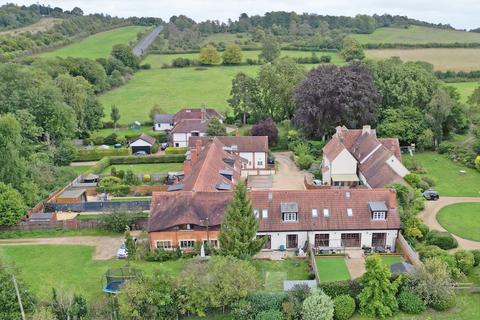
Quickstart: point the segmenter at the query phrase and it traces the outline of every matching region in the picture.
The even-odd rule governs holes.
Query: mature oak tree
[[[365,124],[375,124],[377,116],[377,105],[381,99],[374,85],[372,76],[368,68],[362,64],[355,63],[344,67],[338,67],[334,65],[321,65],[307,74],[306,79],[299,84],[296,88],[294,96],[296,107],[294,118],[295,123],[302,128],[305,134],[311,137],[325,137],[336,125],[345,125],[351,128],[357,128]]]

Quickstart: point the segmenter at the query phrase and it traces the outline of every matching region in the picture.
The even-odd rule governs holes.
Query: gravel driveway
[[[438,213],[440,209],[448,205],[453,204],[469,202],[480,202],[480,198],[464,197],[442,197],[436,201],[427,201],[425,209],[420,213],[420,217],[422,218],[424,222],[429,228],[442,231],[446,231],[439,223],[436,218],[436,214]],[[476,249],[480,249],[480,242],[465,239],[458,237],[460,236],[452,235],[457,239],[458,243],[458,249],[451,249],[454,251],[460,249],[466,249],[471,250]]]
[[[273,183],[272,190],[305,190],[304,179],[307,175],[307,179],[311,178],[311,174],[305,171],[301,171],[292,160],[293,152],[279,152],[277,153],[273,153],[275,160],[278,165],[278,170],[273,178]]]
[[[3,245],[83,245],[96,247],[95,254],[93,258],[95,260],[107,260],[115,257],[117,251],[120,245],[124,240],[122,236],[117,237],[101,236],[79,236],[77,237],[66,237],[44,238],[36,238],[14,239],[0,240],[0,246]]]

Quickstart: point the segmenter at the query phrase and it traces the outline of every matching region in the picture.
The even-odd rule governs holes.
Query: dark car
[[[133,154],[135,156],[145,156],[148,154],[144,151],[138,151]]]
[[[267,163],[271,165],[275,164],[275,157],[272,156],[268,156],[267,161]]]
[[[425,190],[423,193],[424,198],[427,200],[434,200],[434,201],[439,199],[439,195],[437,191],[431,190]]]

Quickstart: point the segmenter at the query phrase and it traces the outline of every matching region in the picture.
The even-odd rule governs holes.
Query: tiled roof
[[[133,140],[132,143],[139,140],[142,140],[152,145],[156,143],[156,139],[150,136],[143,133],[139,136],[139,137]]]
[[[174,123],[176,124],[183,120],[188,119],[192,119],[201,120],[202,118],[202,108],[184,108],[176,113],[174,116]],[[215,117],[219,119],[223,119],[224,118],[219,112],[214,109],[210,108],[206,108],[205,110],[204,108],[205,114],[205,120],[212,119],[210,118]]]
[[[218,138],[215,137],[207,143],[198,154],[196,160],[186,160],[187,164],[191,166],[190,173],[182,180],[183,190],[200,192],[213,191],[219,190],[215,187],[220,183],[234,185],[240,180],[240,170],[241,166],[240,159],[237,155],[229,153],[223,150],[224,145],[220,141]],[[233,174],[233,182],[220,173],[226,171],[227,171]],[[223,160],[225,158],[234,159],[234,163],[232,166]],[[192,148],[191,152],[196,152]]]
[[[401,154],[401,152],[398,138],[380,138],[379,140],[381,144],[382,144],[397,157],[398,160],[402,161]]]
[[[167,124],[173,123],[174,115],[172,114],[155,114],[154,117],[154,123],[169,123]]]
[[[184,119],[177,123],[173,129],[172,129],[171,133],[189,133],[193,131],[196,131],[204,133],[207,131],[208,127],[208,122],[209,121],[196,119],[197,120],[191,119]]]
[[[252,191],[248,193],[254,209],[262,210],[268,209],[268,218],[263,218],[261,213],[259,232],[278,231],[307,231],[340,230],[400,229],[400,218],[396,206],[396,195],[394,190],[386,189],[348,189],[349,196],[346,195],[347,190],[335,189],[322,189],[320,190]],[[153,194],[148,232],[164,230],[180,224],[194,224],[201,225],[201,220],[208,216],[210,226],[220,225],[223,220],[224,211],[233,197],[233,192],[200,192],[181,191],[177,192],[157,192]],[[370,213],[369,202],[384,202],[388,209],[387,220],[373,221]],[[298,208],[298,222],[283,222],[281,211],[282,204],[291,204],[295,203]],[[324,207],[329,210],[329,217],[324,217],[323,212]],[[312,209],[317,209],[317,217],[312,217]],[[347,208],[352,209],[352,216],[347,215]]]
[[[219,136],[217,137],[225,146],[230,147],[236,144],[238,152],[268,152],[268,136]],[[211,137],[189,137],[189,147],[192,148],[195,146],[197,141],[201,141],[202,145],[203,145],[211,139]]]

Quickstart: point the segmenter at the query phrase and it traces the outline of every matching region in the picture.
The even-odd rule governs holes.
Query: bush
[[[325,63],[330,63],[331,61],[331,56],[329,55],[322,55],[320,58],[320,62]]]
[[[167,155],[180,154],[184,154],[188,151],[188,147],[168,147],[167,149],[166,147],[165,154]]]
[[[301,154],[301,155],[297,157],[296,162],[298,166],[301,170],[307,170],[309,169],[313,162],[313,157],[309,154]]]
[[[281,310],[283,302],[285,302],[287,298],[287,294],[283,292],[255,292],[247,297],[248,302],[251,304],[253,314],[257,315],[264,311],[275,310]]]
[[[309,297],[307,297],[303,303],[302,314],[302,320],[328,320],[333,318],[334,312],[334,306],[333,302],[329,296],[328,296],[320,290],[316,289],[318,290],[313,291]]]
[[[111,145],[113,145],[117,143],[118,135],[114,132],[104,138],[104,144]]]
[[[474,257],[474,266],[476,266],[480,265],[480,250],[473,250],[471,251]]]
[[[480,155],[476,157],[475,160],[475,167],[479,172],[480,170]]]
[[[148,70],[151,69],[151,65],[148,63],[146,63],[140,66],[140,68],[144,70]]]
[[[419,188],[420,178],[421,177],[416,174],[410,173],[404,177],[405,181],[412,187],[415,188]]]
[[[258,314],[255,318],[255,320],[284,320],[282,312],[277,310],[267,310],[269,311],[264,311]]]
[[[249,301],[245,300],[240,300],[239,302],[235,303],[232,307],[232,314],[234,319],[239,320],[249,320],[253,319],[253,309],[252,305]]]
[[[143,182],[147,183],[151,181],[151,176],[148,174],[144,174],[143,177]]]
[[[124,197],[128,195],[130,191],[129,186],[125,185],[118,185],[120,186],[102,187],[98,187],[96,190],[97,193],[107,193],[112,195],[116,197]]]
[[[452,295],[444,299],[440,299],[432,303],[430,306],[434,309],[438,311],[444,311],[449,309],[455,306],[456,301],[455,300],[455,295]]]
[[[182,253],[180,249],[178,248],[175,250],[167,251],[162,248],[158,248],[154,250],[149,252],[145,257],[146,262],[147,261],[154,262],[161,262],[180,259],[182,257]]]
[[[457,264],[457,267],[465,274],[469,274],[474,266],[475,262],[474,254],[470,251],[462,250],[458,250],[460,251],[455,252],[454,256]]]
[[[429,187],[434,187],[435,185],[435,183],[433,179],[429,177],[425,176],[421,177],[421,180],[426,183],[427,183]]]
[[[341,296],[337,296],[334,300],[334,318],[337,320],[345,320],[350,319],[353,315],[355,311],[356,306],[355,301],[350,295],[339,295]]]
[[[431,230],[427,235],[426,239],[426,243],[430,245],[434,245],[437,246],[442,249],[447,250],[458,247],[458,243],[456,239],[448,232],[444,232],[435,230]]]
[[[397,299],[399,306],[400,310],[406,313],[411,314],[419,314],[423,312],[426,308],[424,303],[422,299],[415,293],[410,290],[404,290],[398,295]]]
[[[104,228],[116,232],[125,232],[126,226],[130,226],[133,222],[134,223],[139,214],[139,213],[130,212],[122,211],[115,211],[108,214],[101,214],[100,219],[104,224]]]
[[[342,295],[349,295],[354,299],[361,291],[361,286],[357,280],[350,280],[348,281],[338,281],[322,283],[319,286],[319,288],[332,298],[335,298]]]

